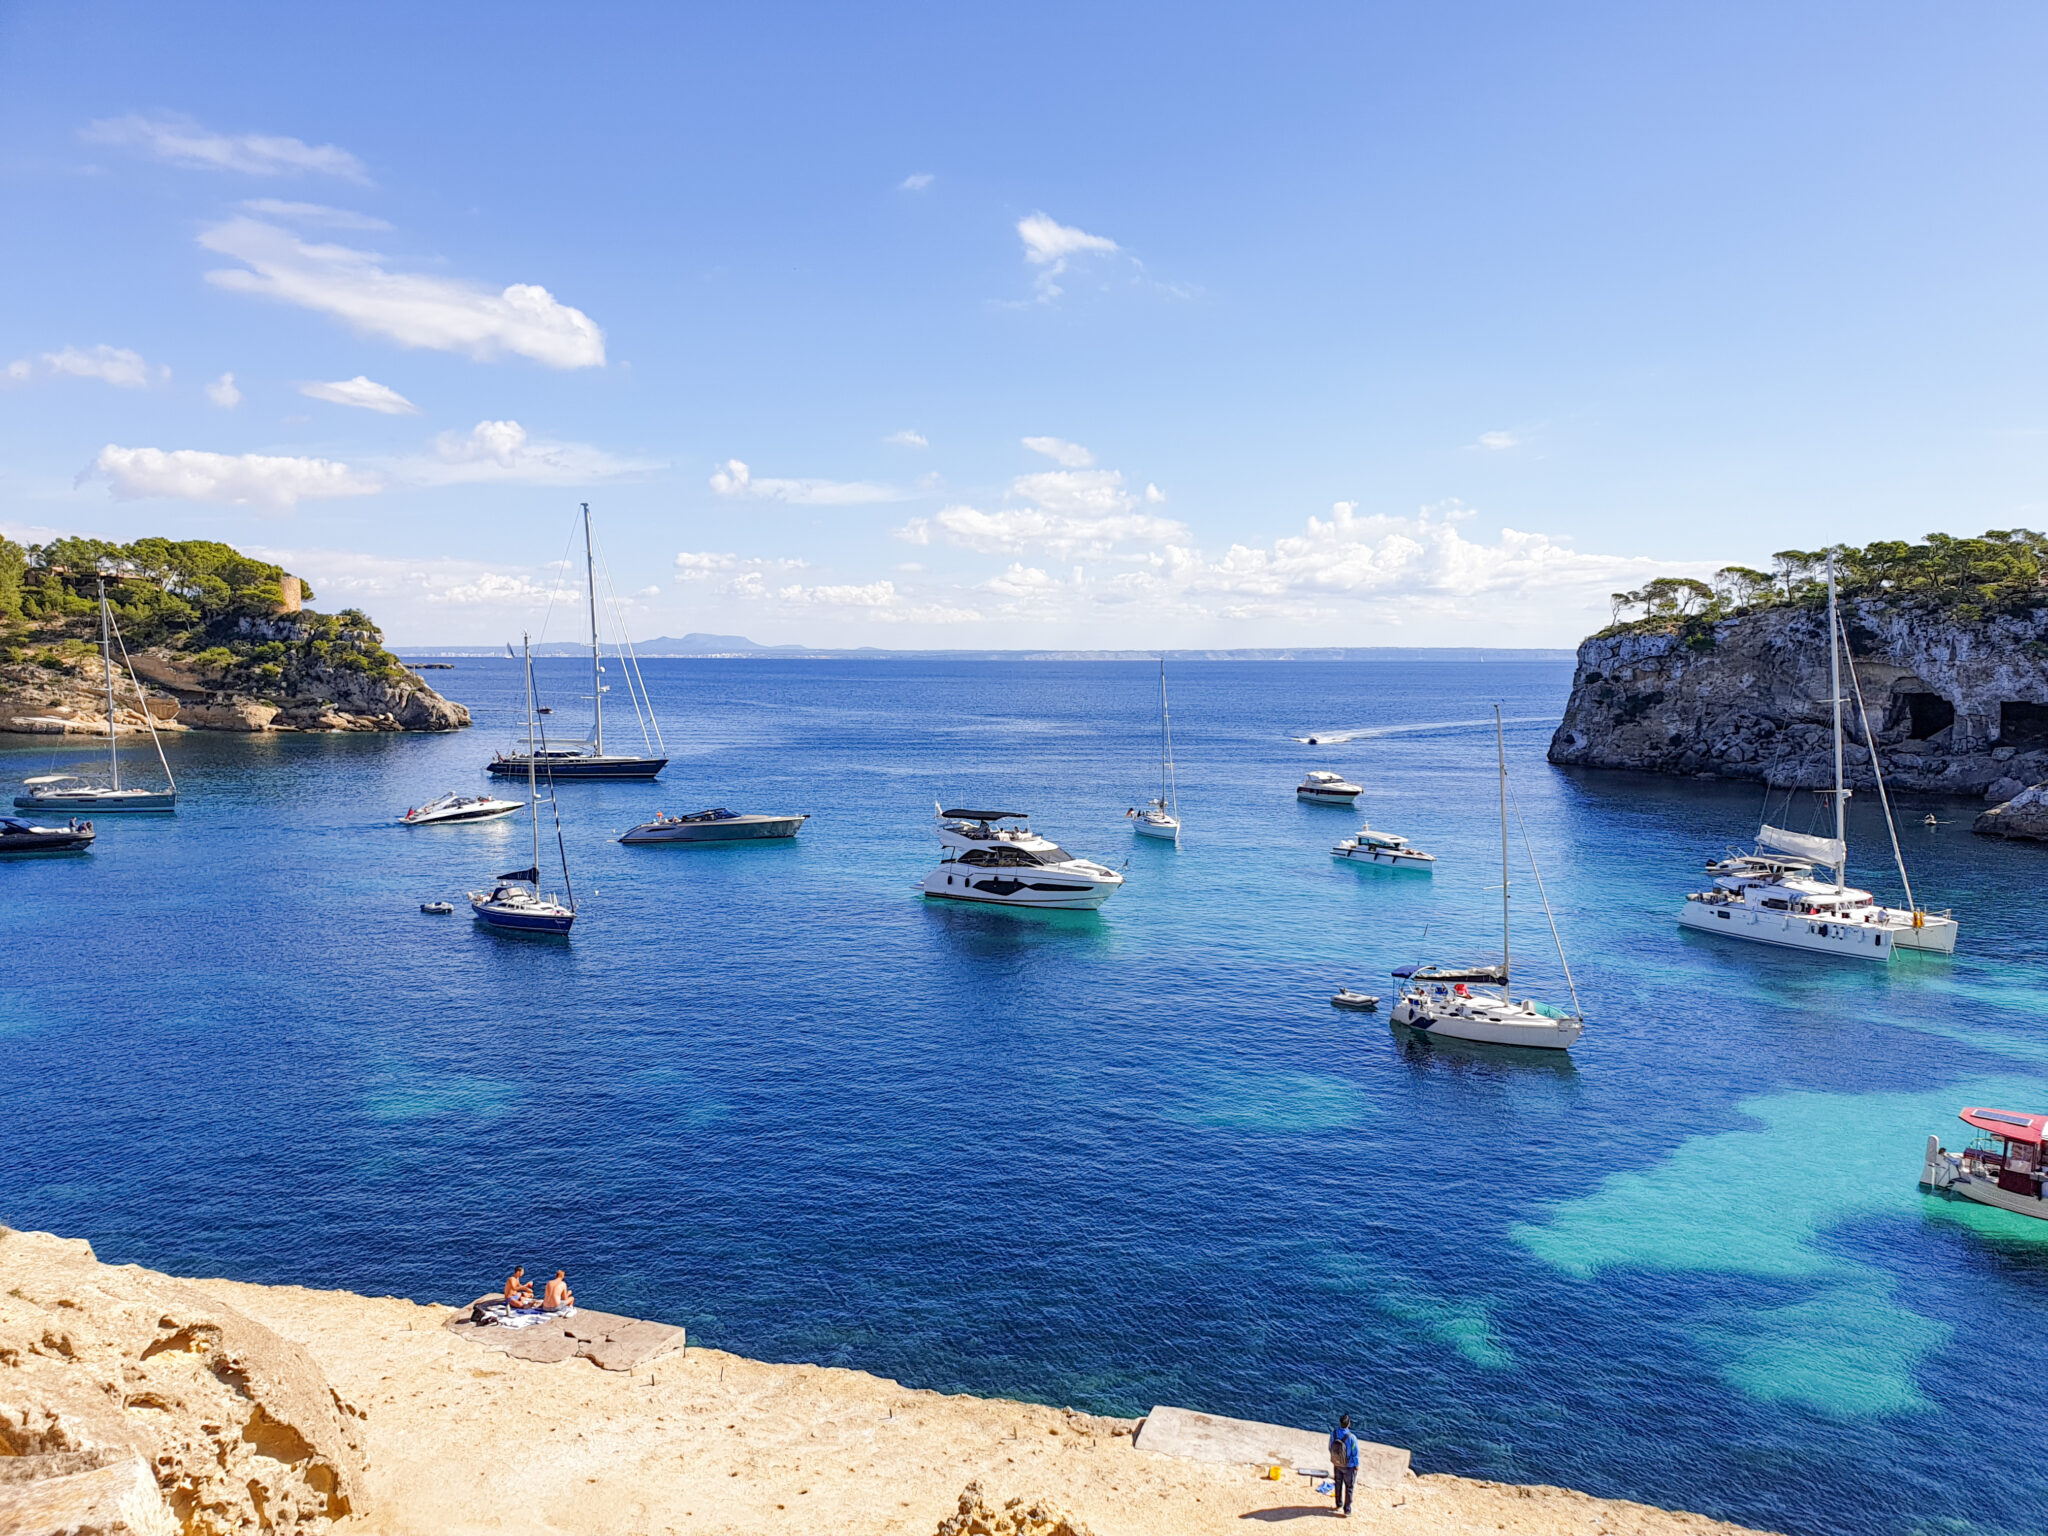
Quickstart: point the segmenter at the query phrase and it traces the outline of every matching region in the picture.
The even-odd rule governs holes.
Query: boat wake
[[[1328,745],[1393,736],[1465,729],[1494,724],[1490,718],[1483,720],[1409,723],[1375,727],[1341,728],[1289,737],[1298,743],[1310,745]],[[1510,717],[1503,724],[1547,723],[1552,717],[1546,716]]]

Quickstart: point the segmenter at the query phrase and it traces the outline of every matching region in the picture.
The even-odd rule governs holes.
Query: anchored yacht
[[[1368,824],[1352,837],[1345,839],[1331,849],[1332,856],[1356,862],[1429,872],[1436,861],[1436,856],[1413,847],[1406,838],[1394,834],[1373,830]]]
[[[102,650],[106,697],[108,781],[100,785],[71,774],[48,774],[24,779],[25,793],[14,797],[15,807],[48,813],[76,812],[103,813],[173,813],[179,796],[145,695],[125,652],[125,644],[109,605],[103,576],[99,584],[99,605],[102,624]],[[168,786],[162,791],[122,785],[116,723],[114,651],[118,644],[143,720],[147,726]]]
[[[1160,793],[1141,809],[1130,809],[1126,814],[1136,835],[1178,843],[1182,827],[1178,814],[1163,655],[1160,664],[1162,744]]]
[[[403,824],[413,826],[484,821],[515,814],[524,808],[524,802],[484,796],[466,796],[451,792],[439,796],[418,807],[410,808],[401,819]]]
[[[1297,798],[1305,802],[1350,806],[1362,792],[1362,786],[1348,782],[1338,774],[1326,771],[1310,771],[1297,787]]]
[[[1943,1148],[1938,1135],[1929,1135],[1920,1183],[1930,1188],[2039,1219],[2048,1219],[2048,1156],[2044,1156],[2044,1138],[2048,1138],[2048,1115],[1980,1107],[1965,1107],[1957,1116],[1979,1134],[1960,1154]]]
[[[1032,831],[1026,823],[1027,813],[996,810],[937,809],[937,836],[943,850],[940,865],[921,882],[926,896],[1020,907],[1095,909],[1124,883],[1123,875],[1107,866],[1075,856]]]
[[[686,815],[671,816],[664,810],[654,819],[631,828],[617,839],[621,844],[671,843],[697,843],[787,839],[795,837],[808,818],[808,814],[777,815],[736,813],[721,807]]]
[[[1865,960],[1889,961],[1902,948],[1953,954],[1959,929],[1950,912],[1929,912],[1915,902],[1853,661],[1849,676],[1907,904],[1904,909],[1882,906],[1869,891],[1847,886],[1846,806],[1851,796],[1844,773],[1844,703],[1840,662],[1848,644],[1840,619],[1832,557],[1828,565],[1828,611],[1833,727],[1834,790],[1834,836],[1826,837],[1793,832],[1765,823],[1757,834],[1757,851],[1708,862],[1713,887],[1690,893],[1677,918],[1682,926],[1755,942]]]

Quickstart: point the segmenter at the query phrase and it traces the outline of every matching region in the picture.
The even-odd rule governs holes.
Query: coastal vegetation
[[[1862,547],[1842,544],[1815,550],[1787,549],[1772,555],[1769,571],[1734,564],[1719,569],[1710,582],[1689,578],[1660,577],[1637,590],[1610,594],[1613,621],[1600,638],[1633,633],[1680,633],[1697,648],[1712,647],[1712,625],[1721,620],[1779,608],[1814,608],[1825,602],[1827,559],[1834,557],[1837,585],[1845,599],[1877,599],[1941,614],[1966,623],[2048,604],[2048,536],[2029,530],[1991,530],[1972,538],[1931,532],[1922,542],[1878,541]]]
[[[400,661],[382,646],[382,634],[367,615],[353,607],[328,616],[302,609],[311,587],[278,567],[215,541],[144,538],[123,545],[99,539],[69,537],[25,546],[0,537],[0,662],[30,662],[52,671],[63,670],[98,645],[98,596],[101,580],[128,646],[159,648],[226,687],[262,693],[287,688],[296,675],[334,669],[397,684],[408,677]]]

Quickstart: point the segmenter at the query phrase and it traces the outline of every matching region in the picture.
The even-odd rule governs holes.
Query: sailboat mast
[[[106,708],[112,788],[118,791],[120,787],[117,738],[116,740],[114,678],[111,659],[111,638],[109,610],[103,575],[98,580],[103,635],[102,644],[106,689]]]
[[[604,753],[602,715],[602,671],[598,632],[598,621],[594,583],[594,555],[589,506],[586,502],[582,506],[586,537],[586,558],[593,673],[594,729],[594,745],[596,754],[601,757]]]
[[[1846,874],[1846,802],[1848,795],[1844,774],[1843,705],[1840,670],[1840,647],[1837,641],[1838,612],[1834,557],[1831,550],[1827,564],[1830,660],[1833,727],[1835,838],[1840,853],[1834,871],[1836,886],[1844,886]]]
[[[1170,756],[1170,744],[1168,706],[1163,655],[1160,661],[1162,712],[1161,809],[1170,811],[1169,804],[1168,764]]]
[[[1511,962],[1510,952],[1509,875],[1507,821],[1507,782],[1504,751],[1504,735],[1500,707],[1495,704],[1501,836],[1502,894],[1503,906],[1503,993],[1506,997],[1510,991]]]
[[[532,835],[532,865],[535,875],[535,888],[538,893],[538,815],[537,770],[535,759],[535,709],[530,636],[523,633],[527,719],[527,737],[529,772],[529,806]]]

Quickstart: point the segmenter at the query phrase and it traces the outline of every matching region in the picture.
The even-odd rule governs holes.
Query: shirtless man
[[[531,1285],[523,1280],[524,1265],[516,1267],[506,1280],[503,1293],[504,1300],[513,1307],[529,1306],[533,1304],[534,1293]]]
[[[546,1283],[543,1306],[550,1311],[559,1311],[574,1304],[574,1297],[565,1279],[565,1270],[558,1269],[553,1279]]]

